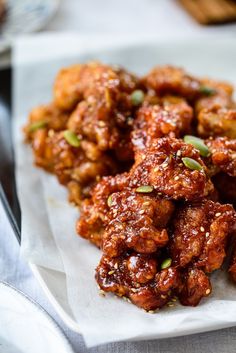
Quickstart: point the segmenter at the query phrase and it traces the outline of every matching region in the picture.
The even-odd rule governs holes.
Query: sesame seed
[[[209,237],[210,233],[208,232],[206,232],[206,237]]]
[[[149,206],[151,204],[150,201],[146,201],[142,204],[145,206]]]
[[[154,310],[150,310],[149,309],[148,313],[152,314],[156,312]]]
[[[168,166],[168,162],[167,164],[166,162],[161,165],[164,169],[165,168]]]
[[[218,217],[222,214],[219,212],[214,215],[217,217]]]
[[[206,295],[210,294],[211,290],[209,289],[206,290]]]
[[[113,270],[111,271],[110,272],[109,270],[108,275],[110,275],[114,274],[115,271]]]
[[[105,127],[105,125],[106,125],[104,121],[98,121],[98,126],[101,127]]]
[[[179,176],[177,176],[173,179],[177,181],[178,179],[179,181]]]
[[[118,263],[115,263],[114,268],[117,269],[118,269]]]
[[[51,129],[48,131],[48,136],[51,137],[53,137],[55,132],[53,131],[55,130]]]
[[[204,227],[201,226],[200,228],[201,232],[204,232],[205,231]]]
[[[168,305],[167,303],[168,307],[173,307],[175,305],[172,303],[168,303]]]
[[[178,157],[181,156],[181,150],[178,150],[176,154]]]
[[[136,293],[137,290],[135,288],[131,288],[131,291],[135,293]]]
[[[165,295],[161,295],[162,300],[163,299],[166,299],[166,296]]]
[[[172,302],[176,302],[178,300],[176,298],[172,298],[171,300]]]
[[[105,292],[103,290],[99,290],[99,295],[101,296],[105,296]]]
[[[141,215],[145,213],[145,210],[140,210],[139,213]]]

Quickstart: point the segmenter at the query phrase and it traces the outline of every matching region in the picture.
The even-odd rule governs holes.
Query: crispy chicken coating
[[[209,273],[219,268],[222,264],[226,254],[226,247],[230,234],[236,226],[236,214],[232,206],[227,204],[224,205],[208,200],[200,203],[184,206],[177,210],[173,223],[173,232],[171,237],[170,248],[171,255],[174,265],[184,267],[191,264]]]
[[[192,145],[185,143],[178,139],[170,138],[162,138],[154,141],[151,146],[142,151],[136,152],[136,162],[130,172],[130,185],[133,186],[149,185],[153,186],[155,190],[165,197],[178,200],[197,200],[206,196],[213,191],[213,186],[209,178],[206,173],[206,168],[197,150]],[[182,159],[186,157],[190,158],[199,163],[200,170],[193,170],[186,166]]]
[[[166,304],[174,294],[174,291],[177,287],[179,283],[179,274],[177,270],[171,267],[160,271],[157,270],[158,264],[157,259],[155,255],[135,254],[126,254],[117,258],[110,258],[103,255],[103,256],[96,270],[96,279],[100,288],[106,292],[112,292],[118,295],[127,297],[136,305],[148,311],[160,308]]]
[[[236,140],[231,140],[225,137],[219,137],[214,139],[210,138],[207,140],[205,142],[209,149],[211,154],[206,163],[210,171],[211,175],[214,175],[221,171],[226,173],[230,176],[236,176]]]
[[[116,257],[123,253],[127,249],[132,249],[140,253],[155,253],[159,247],[160,248],[167,244],[168,240],[168,234],[166,228],[168,222],[174,210],[174,206],[171,201],[159,198],[155,196],[150,196],[143,194],[138,194],[137,192],[128,190],[122,190],[124,191],[111,194],[110,199],[110,209],[108,215],[109,220],[103,236],[103,252],[110,257]]]
[[[191,124],[193,116],[193,112],[191,107],[183,100],[177,100],[177,102],[172,102],[170,97],[169,104],[167,99],[163,102],[163,106],[159,105],[145,105],[138,110],[137,114],[137,118],[134,125],[134,130],[132,134],[132,142],[136,149],[142,149],[152,144],[153,139],[166,136],[175,137],[180,137],[191,132]]]

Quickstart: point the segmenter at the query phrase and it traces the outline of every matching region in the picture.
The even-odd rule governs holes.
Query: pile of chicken
[[[139,78],[123,69],[93,62],[69,67],[60,71],[55,81],[53,103],[35,108],[30,114],[28,123],[24,129],[27,141],[31,143],[37,165],[57,175],[59,181],[69,188],[69,200],[80,207],[80,217],[76,226],[79,235],[89,240],[103,251],[95,276],[100,289],[127,298],[136,305],[148,311],[156,310],[178,298],[183,305],[196,306],[203,297],[209,296],[212,290],[209,274],[221,267],[226,257],[230,258],[228,267],[231,278],[236,281],[236,244],[234,232],[236,228],[236,215],[233,206],[236,202],[236,109],[232,98],[233,88],[228,83],[192,77],[181,69],[168,66],[154,68],[146,76]]]

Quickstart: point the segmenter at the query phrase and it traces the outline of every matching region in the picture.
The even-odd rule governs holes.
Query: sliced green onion
[[[79,147],[80,145],[80,141],[76,134],[73,132],[69,130],[64,131],[64,135],[63,133],[65,139],[71,146],[75,147]]]
[[[141,90],[136,90],[132,92],[131,97],[131,101],[134,106],[138,106],[138,105],[142,104],[142,103],[144,99],[144,92]]]
[[[112,193],[107,199],[107,204],[110,208],[112,205]]]
[[[161,269],[165,269],[170,267],[172,262],[172,259],[170,258],[168,258],[164,260],[161,265]]]
[[[191,158],[187,157],[183,157],[182,160],[185,166],[190,169],[193,170],[197,170],[199,171],[203,169],[203,167],[195,160]]]
[[[185,142],[194,146],[195,148],[199,150],[201,156],[206,157],[208,157],[210,155],[210,151],[208,147],[206,145],[203,140],[197,137],[190,135],[186,135],[184,138],[184,142]]]
[[[151,193],[154,189],[154,187],[150,185],[145,185],[138,187],[135,191],[138,193]]]
[[[216,92],[216,90],[208,86],[203,86],[205,85],[201,86],[200,86],[199,90],[203,95],[210,96],[214,95]]]
[[[31,123],[29,127],[29,132],[34,132],[45,127],[46,127],[47,123],[47,121],[34,121],[36,122]]]

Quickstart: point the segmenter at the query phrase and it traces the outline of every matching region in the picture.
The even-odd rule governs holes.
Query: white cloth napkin
[[[236,82],[236,74],[234,66],[236,55],[235,48],[230,48],[231,41],[223,40],[201,41],[171,42],[144,40],[140,38],[97,38],[93,41],[73,34],[62,35],[40,36],[36,39],[31,37],[18,41],[15,46],[14,59],[15,80],[14,85],[14,128],[18,192],[22,210],[22,253],[28,261],[50,268],[65,272],[67,279],[67,288],[70,305],[81,331],[88,346],[122,340],[137,340],[175,336],[230,326],[236,324],[236,303],[235,288],[227,282],[224,275],[220,272],[215,274],[213,296],[194,309],[180,306],[166,309],[157,314],[149,314],[113,296],[99,297],[94,277],[94,270],[101,253],[90,244],[76,235],[74,225],[79,212],[67,203],[65,189],[59,185],[55,177],[33,167],[30,148],[23,144],[21,127],[26,120],[29,110],[36,105],[50,101],[53,80],[59,68],[77,62],[97,58],[107,62],[121,64],[138,73],[143,73],[156,63],[174,63],[183,65],[195,73],[210,74],[214,77],[230,79]],[[142,49],[134,46],[143,41]],[[146,41],[153,43],[150,47]],[[204,59],[201,55],[205,51]]]

